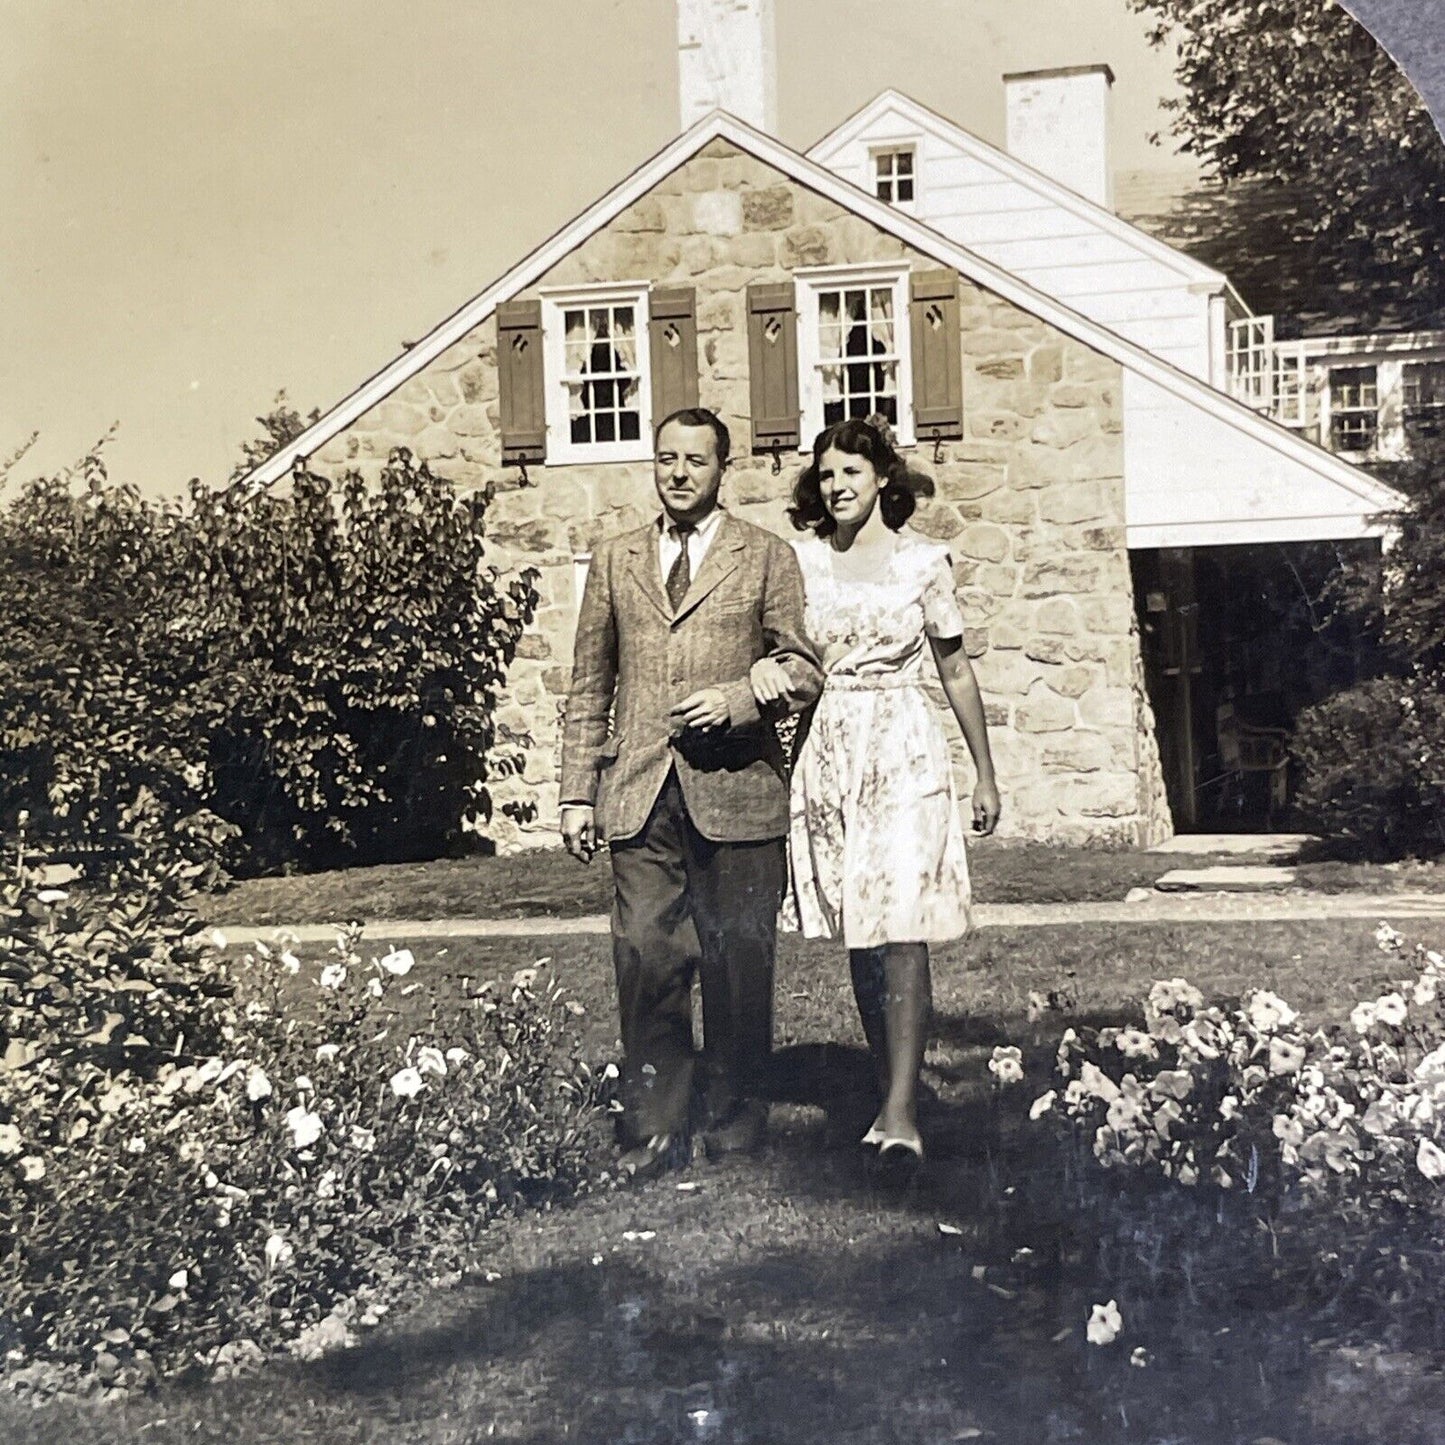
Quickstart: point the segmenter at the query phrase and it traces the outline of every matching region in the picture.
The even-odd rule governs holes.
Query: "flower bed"
[[[508,986],[475,988],[452,1018],[415,1018],[413,956],[405,949],[363,962],[358,927],[341,934],[324,964],[304,964],[283,940],[231,962],[180,905],[181,880],[156,867],[134,871],[79,904],[13,876],[0,893],[0,1127],[0,1341],[7,1375],[53,1383],[59,1373],[124,1387],[190,1366],[229,1367],[285,1346],[312,1352],[385,1311],[403,1280],[458,1272],[497,1212],[568,1198],[586,1184],[596,1156],[602,1085],[582,1060],[572,1002],[524,968]]]

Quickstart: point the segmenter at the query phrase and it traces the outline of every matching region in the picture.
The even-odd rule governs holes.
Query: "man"
[[[655,433],[654,479],[663,512],[657,522],[601,544],[593,555],[580,610],[563,740],[561,829],[567,850],[584,862],[607,840],[614,878],[612,938],[623,1046],[623,1172],[652,1176],[686,1160],[696,1092],[708,1155],[755,1148],[765,1132],[766,1106],[759,1096],[771,1044],[776,912],[785,886],[788,793],[774,719],[815,701],[823,682],[817,658],[803,635],[803,578],[786,542],[719,509],[718,494],[731,443],[727,428],[710,410],[692,407],[666,417]],[[788,680],[787,696],[761,714],[749,680],[749,668],[764,656],[777,660]],[[701,975],[704,1047],[695,1057],[692,1023],[692,978]]]

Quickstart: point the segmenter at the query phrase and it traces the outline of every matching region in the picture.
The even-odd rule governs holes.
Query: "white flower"
[[[19,1160],[19,1166],[26,1182],[36,1182],[45,1176],[46,1168],[42,1158],[32,1155],[26,1155]]]
[[[1378,947],[1383,951],[1394,951],[1399,949],[1403,942],[1403,935],[1383,921],[1378,925],[1374,935]]]
[[[1396,991],[1379,997],[1375,1004],[1375,1011],[1378,1021],[1388,1026],[1398,1027],[1404,1024],[1407,1014],[1407,1006],[1403,997]]]
[[[334,1198],[337,1193],[337,1175],[335,1169],[328,1169],[317,1179],[316,1188],[317,1199],[326,1200]]]
[[[1022,1082],[1024,1077],[1021,1050],[1014,1046],[996,1046],[988,1063],[988,1070],[993,1074],[1000,1085],[1008,1085]]]
[[[1122,1329],[1122,1317],[1116,1302],[1111,1299],[1105,1305],[1093,1305],[1086,1329],[1086,1334],[1089,1343],[1100,1346],[1110,1344],[1115,1340]]]
[[[1237,1112],[1239,1104],[1238,1098],[1230,1093],[1221,1098],[1219,1105],[1219,1114],[1222,1119],[1228,1121],[1233,1119]]]
[[[1445,1176],[1445,1153],[1429,1139],[1421,1138],[1416,1157],[1417,1168],[1424,1177],[1433,1182]]]
[[[67,890],[56,888],[46,888],[38,891],[36,897],[40,902],[50,906],[57,906],[66,902],[69,896]]]
[[[390,1083],[392,1090],[398,1097],[409,1098],[415,1097],[425,1085],[421,1073],[414,1067],[405,1067],[392,1076]]]
[[[269,1272],[287,1266],[294,1258],[294,1250],[290,1243],[277,1233],[273,1233],[268,1238],[264,1247],[264,1255]]]
[[[1437,993],[1437,983],[1436,976],[1432,973],[1427,973],[1418,980],[1412,989],[1412,1000],[1417,1007],[1424,1007],[1436,1001]]]
[[[179,1292],[187,1291],[189,1280],[188,1271],[183,1268],[174,1273],[167,1281],[168,1287]]]
[[[1414,1070],[1414,1074],[1417,1079],[1445,1079],[1445,1044],[1444,1043],[1421,1058]]]
[[[1155,1076],[1150,1085],[1150,1092],[1156,1096],[1182,1100],[1188,1097],[1193,1087],[1193,1076],[1185,1070],[1162,1070]]]
[[[207,936],[207,941],[210,947],[217,950],[225,950],[228,946],[228,940],[226,934],[218,928],[210,930]]]
[[[1270,1040],[1269,1051],[1269,1073],[1275,1076],[1297,1073],[1304,1063],[1306,1052],[1304,1046],[1276,1037]]]
[[[1255,990],[1246,1001],[1246,1010],[1251,1024],[1258,1033],[1272,1033],[1282,1027],[1287,1027],[1296,1021],[1298,1014],[1276,995],[1266,990]]]
[[[134,1135],[127,1140],[125,1148],[128,1153],[139,1155],[145,1153],[147,1145],[143,1135]]]
[[[448,1063],[454,1066],[458,1066],[467,1061],[470,1056],[466,1049],[459,1046],[453,1046],[445,1051],[445,1058]]]
[[[344,983],[347,976],[347,971],[344,965],[336,963],[327,965],[322,970],[319,980],[320,986],[326,989],[333,990],[338,988]]]
[[[288,949],[282,951],[279,956],[279,960],[286,972],[291,975],[299,974],[301,966],[301,959]]]
[[[379,978],[374,977],[368,980],[367,989],[367,994],[373,998],[380,999],[383,995],[383,986]]]
[[[315,1092],[314,1086],[309,1076],[303,1075],[299,1075],[295,1077],[294,1088],[298,1093]]]
[[[602,1078],[609,1080],[620,1078],[620,1071],[615,1063],[609,1062],[602,1071]]]
[[[1036,1121],[1052,1109],[1056,1099],[1056,1091],[1049,1090],[1034,1101],[1029,1110],[1030,1119]]]
[[[7,1123],[0,1125],[0,1157],[12,1157],[20,1153],[23,1146],[21,1136],[15,1125]]]
[[[1114,1041],[1115,1047],[1128,1058],[1155,1058],[1159,1055],[1157,1045],[1150,1035],[1136,1028],[1126,1028],[1118,1031]]]
[[[1356,1032],[1362,1035],[1370,1031],[1377,1020],[1376,1004],[1368,1002],[1360,1002],[1352,1011],[1350,1015],[1350,1021]]]
[[[403,948],[389,952],[379,960],[380,966],[392,975],[400,977],[409,973],[415,964],[415,958],[411,950]]]
[[[432,1046],[423,1046],[417,1051],[416,1066],[420,1073],[432,1073],[443,1078],[447,1072],[447,1068],[444,1057],[440,1050]]]
[[[1151,1358],[1148,1352],[1141,1346],[1134,1349],[1131,1354],[1129,1362],[1131,1366],[1142,1368],[1148,1367]]]
[[[376,1147],[376,1136],[372,1130],[356,1125],[351,1125],[349,1141],[353,1148],[362,1153],[371,1153]]]
[[[285,1121],[293,1136],[293,1147],[298,1150],[308,1148],[318,1140],[324,1131],[321,1116],[299,1105],[286,1112]]]
[[[1119,1096],[1119,1087],[1092,1062],[1086,1060],[1081,1069],[1079,1082],[1086,1093],[1105,1102],[1111,1102]]]
[[[246,1080],[246,1093],[248,1100],[254,1103],[259,1102],[271,1096],[273,1091],[272,1086],[265,1072],[258,1066],[253,1065],[248,1072]]]
[[[315,1052],[317,1060],[323,1062],[329,1062],[335,1059],[340,1052],[340,1045],[333,1043],[325,1043],[318,1046]]]

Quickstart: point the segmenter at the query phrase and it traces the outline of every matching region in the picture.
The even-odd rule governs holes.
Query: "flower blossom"
[[[1115,1048],[1128,1059],[1142,1058],[1153,1059],[1158,1057],[1158,1048],[1154,1039],[1147,1033],[1136,1028],[1127,1028],[1118,1031],[1114,1041]]]
[[[260,1067],[253,1065],[248,1072],[246,1082],[246,1094],[249,1101],[253,1103],[259,1102],[271,1096],[273,1089],[268,1077]]]
[[[1021,1050],[1015,1046],[996,1046],[988,1063],[988,1071],[993,1074],[1000,1085],[1005,1085],[1022,1082],[1024,1077]]]
[[[0,1157],[12,1157],[20,1153],[23,1145],[21,1136],[16,1126],[10,1123],[0,1124]]]
[[[1115,1300],[1111,1299],[1106,1305],[1094,1304],[1086,1328],[1086,1334],[1089,1343],[1100,1346],[1112,1343],[1122,1330],[1123,1323],[1121,1313]]]
[[[293,1136],[293,1147],[298,1150],[306,1149],[318,1141],[324,1131],[323,1122],[318,1114],[307,1109],[301,1104],[286,1112],[285,1121]]]
[[[1270,1040],[1269,1053],[1269,1073],[1275,1076],[1297,1073],[1303,1065],[1307,1053],[1302,1045],[1276,1037]]]
[[[416,1068],[421,1074],[432,1073],[439,1077],[445,1077],[447,1073],[447,1068],[444,1056],[441,1051],[433,1046],[427,1045],[418,1049],[416,1060]]]
[[[1433,1182],[1445,1177],[1445,1153],[1431,1140],[1422,1137],[1417,1150],[1416,1163],[1418,1170],[1426,1179]]]
[[[1355,1006],[1350,1015],[1350,1021],[1356,1032],[1362,1035],[1367,1034],[1377,1021],[1377,1007],[1375,1003],[1369,1002],[1361,1002]]]
[[[1297,1012],[1276,995],[1266,990],[1255,990],[1246,1000],[1246,1010],[1252,1027],[1259,1033],[1272,1033],[1295,1022],[1298,1017]]]
[[[315,1055],[318,1061],[329,1062],[335,1059],[340,1052],[340,1045],[335,1043],[323,1043],[316,1048]]]
[[[349,1140],[351,1147],[362,1153],[372,1153],[376,1146],[376,1137],[374,1131],[358,1125],[351,1125]]]
[[[390,1080],[390,1085],[395,1095],[405,1098],[415,1097],[424,1088],[424,1080],[417,1068],[408,1066],[398,1071]]]
[[[1402,995],[1396,991],[1380,996],[1375,1003],[1376,1018],[1379,1022],[1391,1027],[1398,1027],[1404,1024],[1407,1014],[1407,1005]]]
[[[268,1238],[264,1247],[264,1255],[268,1271],[273,1271],[286,1266],[294,1259],[294,1250],[291,1244],[279,1234],[273,1233]]]
[[[338,962],[324,966],[320,975],[319,982],[321,987],[330,990],[338,989],[345,981],[347,974],[346,967]]]
[[[409,973],[415,964],[415,959],[411,950],[403,948],[398,950],[393,950],[378,960],[380,967],[394,976],[401,977]]]
[[[25,1182],[36,1182],[45,1176],[46,1168],[43,1159],[34,1155],[25,1155],[18,1161]]]
[[[1052,1109],[1057,1096],[1054,1090],[1049,1091],[1035,1099],[1030,1108],[1029,1115],[1031,1120],[1036,1121]]]

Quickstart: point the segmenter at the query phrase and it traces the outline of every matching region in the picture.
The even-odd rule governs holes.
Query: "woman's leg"
[[[916,1120],[916,1096],[931,1014],[931,987],[928,948],[924,943],[889,943],[883,952],[886,987],[884,1017],[889,1074],[887,1090],[877,1123],[885,1136],[921,1146]]]
[[[890,1077],[889,1055],[885,1018],[885,998],[887,990],[884,948],[850,949],[849,958],[853,990],[864,1033],[872,1058],[880,1101],[888,1096]]]

